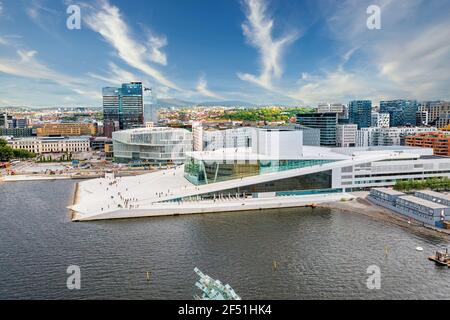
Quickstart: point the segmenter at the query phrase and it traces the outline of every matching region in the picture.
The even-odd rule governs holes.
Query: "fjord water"
[[[193,270],[196,266],[209,275],[230,284],[243,299],[450,299],[450,269],[436,266],[426,259],[436,249],[444,247],[449,244],[435,237],[416,234],[409,230],[354,213],[345,213],[331,210],[302,208],[289,210],[246,213],[232,213],[81,223],[71,223],[66,207],[71,203],[75,183],[71,181],[0,183],[0,299],[191,299],[196,291],[194,285],[196,278]],[[66,284],[68,275],[65,270],[71,265],[81,266],[81,290],[68,291]],[[381,268],[381,290],[368,290],[366,284],[367,278],[366,269],[374,264]],[[424,247],[424,252],[415,251],[416,246]],[[274,260],[279,267],[274,270]],[[147,282],[147,271],[151,278]]]

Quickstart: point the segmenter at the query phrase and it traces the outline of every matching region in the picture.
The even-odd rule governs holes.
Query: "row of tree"
[[[394,187],[395,190],[406,192],[410,191],[428,189],[439,191],[446,191],[450,190],[450,180],[448,177],[444,177],[440,178],[436,177],[437,178],[430,178],[422,180],[404,180],[398,181]]]
[[[0,139],[0,161],[3,162],[8,162],[12,159],[21,159],[19,160],[34,158],[36,155],[33,153],[26,150],[20,149],[14,149],[9,146],[8,145],[6,141],[2,139]]]
[[[284,109],[278,108],[247,108],[249,109],[244,109],[226,110],[222,118],[226,120],[243,121],[250,121],[254,122],[261,121],[271,122],[282,121],[287,121],[298,114],[307,113],[312,112],[312,109],[306,108],[288,108]]]

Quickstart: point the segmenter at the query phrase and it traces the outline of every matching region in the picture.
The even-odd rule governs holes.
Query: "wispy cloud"
[[[124,20],[118,7],[112,5],[106,0],[100,0],[97,7],[93,8],[93,12],[84,15],[86,24],[94,31],[99,33],[107,43],[109,43],[117,52],[117,54],[125,63],[151,77],[161,85],[177,90],[182,91],[175,83],[171,81],[159,71],[150,64],[150,63],[157,52],[159,63],[168,61],[159,50],[161,47],[161,41],[159,47],[155,46],[149,48],[144,44],[133,38],[130,28]]]
[[[203,96],[212,98],[217,99],[222,99],[224,98],[208,89],[208,83],[204,75],[202,75],[199,80],[196,88],[198,92],[199,93]]]
[[[164,47],[167,46],[168,42],[166,37],[160,37],[152,35],[150,35],[149,38],[149,44],[150,58],[153,62],[166,66],[167,64],[167,57],[165,53],[160,50]]]
[[[11,59],[0,58],[0,72],[11,75],[30,79],[50,81],[68,89],[80,95],[88,96],[92,99],[99,98],[101,97],[99,92],[90,90],[86,85],[85,81],[61,73],[50,68],[36,58],[38,52],[34,50],[17,50],[17,59],[9,58]]]
[[[267,3],[263,0],[245,0],[244,4],[246,8],[246,21],[242,26],[243,32],[249,43],[258,50],[260,56],[261,72],[259,76],[246,73],[238,73],[238,77],[242,80],[251,82],[267,89],[273,89],[273,79],[279,79],[283,73],[282,64],[282,55],[287,46],[297,39],[298,35],[292,32],[276,40],[273,36],[274,21],[267,12]]]

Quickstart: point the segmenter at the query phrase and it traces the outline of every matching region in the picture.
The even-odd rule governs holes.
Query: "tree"
[[[33,153],[29,151],[21,149],[13,149],[14,157],[14,158],[23,159],[30,159],[35,157],[36,155]]]
[[[0,139],[0,147],[6,147],[7,145],[7,141],[3,139]]]
[[[14,157],[14,153],[13,149],[8,146],[0,146],[0,161],[4,162],[8,162]]]

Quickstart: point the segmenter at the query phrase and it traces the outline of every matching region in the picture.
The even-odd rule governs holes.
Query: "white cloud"
[[[17,55],[19,59],[8,59],[0,58],[0,72],[15,76],[37,80],[43,80],[52,82],[69,89],[77,94],[94,99],[100,99],[101,95],[99,91],[91,91],[84,80],[78,79],[74,77],[63,74],[52,69],[36,59],[37,51],[33,50],[18,50]]]
[[[282,65],[282,58],[283,52],[287,46],[298,38],[298,34],[292,33],[278,39],[273,38],[273,31],[274,21],[267,13],[267,6],[264,0],[245,0],[247,21],[242,26],[244,34],[248,42],[258,50],[260,55],[261,72],[259,76],[246,73],[238,73],[238,77],[242,80],[251,82],[267,89],[273,89],[273,84],[271,80],[280,78],[283,72]]]
[[[129,27],[123,19],[120,11],[117,7],[110,5],[107,0],[99,0],[100,8],[92,9],[95,11],[90,14],[84,14],[86,24],[93,30],[101,35],[111,46],[117,50],[117,54],[125,63],[151,77],[162,85],[176,90],[183,91],[177,85],[168,79],[160,72],[150,65],[151,57],[151,53],[147,47],[133,38]]]
[[[207,81],[204,76],[201,76],[199,80],[196,88],[198,92],[199,93],[204,96],[216,99],[223,99],[221,96],[213,92],[208,89],[208,85]]]
[[[168,42],[166,37],[159,37],[151,35],[150,34],[149,40],[150,58],[153,62],[166,66],[167,64],[167,57],[165,53],[160,50],[162,48],[166,46],[167,46]]]

